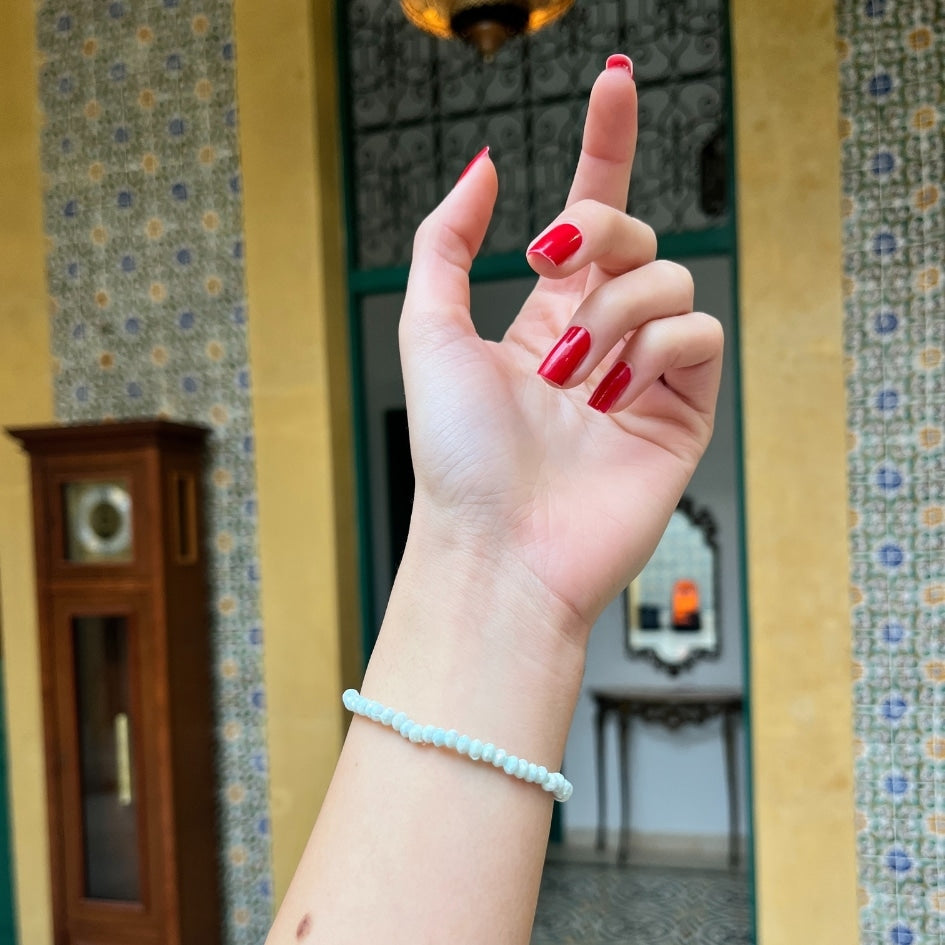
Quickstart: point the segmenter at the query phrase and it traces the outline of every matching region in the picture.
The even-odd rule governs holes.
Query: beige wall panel
[[[857,941],[851,730],[850,638],[846,525],[845,409],[843,375],[837,62],[832,2],[811,0],[788,4],[762,4],[733,0],[739,231],[740,303],[746,459],[747,523],[751,634],[751,686],[759,940],[764,945]]]
[[[52,418],[52,387],[50,367],[39,154],[39,122],[35,58],[34,7],[30,0],[10,0],[4,6],[0,36],[0,287],[0,426],[49,422]],[[39,661],[28,463],[15,441],[0,435],[0,623],[3,637],[4,712],[9,763],[9,797],[13,846],[15,893],[19,941],[31,945],[50,945],[52,938]]]
[[[350,402],[340,200],[334,37],[328,4],[311,5],[303,0],[237,0],[235,8],[251,357],[259,498],[261,577],[270,762],[274,890],[277,905],[288,886],[334,768],[345,722],[339,695],[359,670]]]

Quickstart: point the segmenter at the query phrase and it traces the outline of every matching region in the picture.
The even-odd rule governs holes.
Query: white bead
[[[496,748],[492,761],[493,766],[497,768],[503,768],[507,757],[507,752],[501,748]]]

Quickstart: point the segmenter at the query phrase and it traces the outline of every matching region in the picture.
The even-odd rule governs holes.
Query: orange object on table
[[[695,582],[690,579],[680,579],[675,582],[672,595],[672,627],[679,628],[699,629],[700,624],[700,604],[699,591]]]

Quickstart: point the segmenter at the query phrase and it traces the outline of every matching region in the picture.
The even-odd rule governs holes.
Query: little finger
[[[592,408],[602,413],[609,413],[625,409],[658,381],[677,401],[703,415],[711,416],[716,399],[721,375],[723,336],[721,325],[716,319],[703,313],[690,313],[648,322],[635,332],[587,402]]]

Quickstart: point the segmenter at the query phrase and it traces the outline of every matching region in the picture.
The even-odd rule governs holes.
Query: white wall
[[[699,506],[709,507],[718,524],[721,576],[722,650],[719,660],[702,661],[675,679],[653,667],[648,661],[628,658],[623,635],[623,605],[619,599],[607,608],[594,630],[588,653],[584,694],[580,700],[566,751],[565,766],[576,792],[562,811],[566,837],[595,828],[597,819],[592,702],[585,690],[604,685],[663,687],[742,686],[743,662],[737,506],[737,464],[735,430],[735,350],[732,342],[732,274],[726,258],[683,260],[696,278],[696,306],[717,316],[727,328],[729,337],[715,436],[687,492]],[[671,732],[656,726],[635,724],[631,763],[632,828],[639,833],[709,838],[723,837],[728,828],[720,721],[713,720],[702,725]],[[380,620],[390,585],[387,524],[383,410],[404,404],[397,344],[397,328],[402,294],[373,296],[363,305],[364,371],[371,478],[372,523],[376,610]],[[499,339],[532,285],[530,278],[476,284],[473,288],[473,315],[481,335]],[[608,819],[611,829],[619,823],[615,725],[608,734]],[[745,793],[741,790],[743,821]]]

